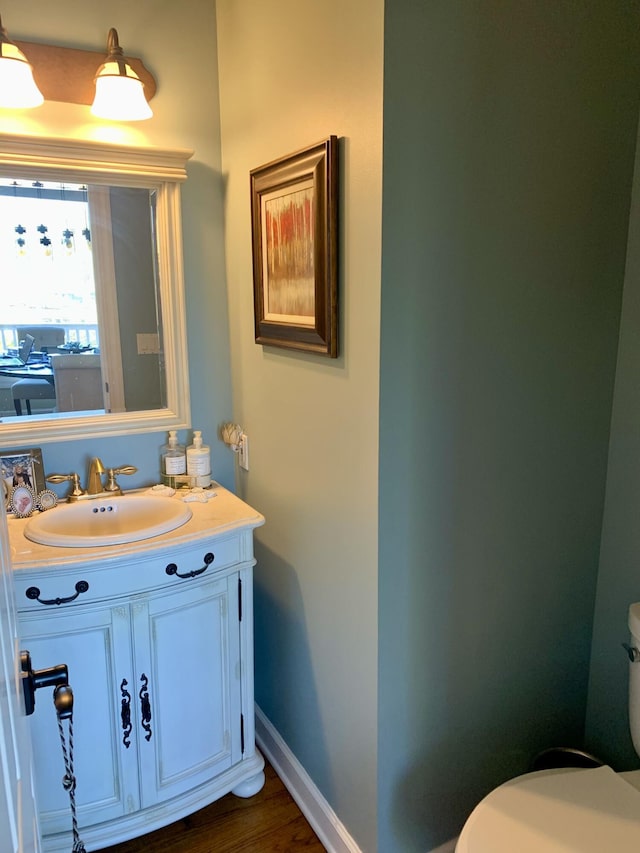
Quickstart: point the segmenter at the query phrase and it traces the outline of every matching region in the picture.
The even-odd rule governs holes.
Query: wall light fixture
[[[34,80],[32,67],[24,54],[14,42],[10,39],[6,30],[3,26],[0,17],[0,107],[9,108],[32,108],[41,105],[45,99]]]
[[[152,117],[153,113],[144,95],[144,90],[142,81],[124,57],[122,49],[119,44],[117,31],[112,27],[108,34],[107,47],[108,53],[106,59],[97,72],[95,80],[96,88],[95,98],[91,108],[92,114],[102,118],[130,121],[143,120]]]
[[[157,91],[154,77],[137,57],[124,57],[115,28],[109,31],[107,42],[108,56],[101,52],[56,46],[10,39],[0,20],[0,107],[18,109],[40,105],[43,100],[85,105],[92,105],[91,112],[98,117],[122,121],[133,121],[152,117],[152,112],[148,103]],[[22,94],[30,80],[29,97]]]

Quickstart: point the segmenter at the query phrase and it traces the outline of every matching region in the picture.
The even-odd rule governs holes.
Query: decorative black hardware
[[[148,677],[143,673],[140,679],[142,686],[139,693],[139,697],[141,701],[141,725],[146,732],[145,737],[146,741],[150,741],[152,734],[151,726],[149,724],[152,716],[150,700],[148,690]]]
[[[67,685],[58,685],[54,691],[54,700],[58,721],[58,728],[65,769],[65,773],[62,779],[63,788],[68,792],[72,819],[72,830],[73,840],[72,849],[73,853],[87,853],[79,834],[75,794],[76,788],[76,778],[74,772],[73,704],[73,693],[71,687]],[[63,719],[68,721],[68,737],[64,734]]]
[[[74,700],[72,688],[67,684],[58,684],[54,689],[53,698],[55,710],[59,720],[72,719],[73,711],[73,702]]]
[[[131,712],[131,695],[126,688],[128,684],[127,680],[123,679],[120,686],[121,694],[121,716],[123,735],[123,743],[127,749],[130,747],[130,736],[132,731]]]
[[[640,661],[640,651],[637,647],[633,647],[626,643],[622,643],[623,647],[627,653],[629,660],[633,663]]]
[[[59,605],[68,603],[74,601],[79,595],[88,591],[89,585],[87,581],[81,580],[76,583],[75,588],[76,594],[65,598],[60,598],[45,600],[40,599],[40,589],[36,587],[29,587],[26,591],[26,597],[31,600],[35,600],[44,605]]]
[[[213,552],[207,552],[204,556],[204,565],[202,568],[182,574],[178,571],[177,565],[174,563],[167,564],[165,572],[169,575],[175,575],[180,578],[184,579],[189,578],[193,578],[203,573],[215,559]]]
[[[245,748],[244,720],[244,716],[241,712],[240,719],[240,725],[241,747],[241,754],[245,755],[244,754]]]
[[[32,715],[35,709],[35,691],[40,688],[50,686],[56,688],[68,685],[68,669],[65,663],[37,671],[33,671],[30,653],[26,650],[20,652],[21,676],[26,715]],[[71,708],[73,701],[71,693]]]
[[[76,779],[74,774],[73,717],[74,695],[68,681],[68,665],[62,664],[46,669],[34,671],[29,650],[20,651],[21,677],[26,715],[32,714],[35,709],[35,691],[42,687],[54,687],[53,700],[56,713],[65,769],[65,773],[62,779],[62,785],[69,794],[72,817],[73,849],[74,853],[85,853],[85,847],[79,836],[75,799]],[[66,719],[68,726],[68,740],[65,736],[63,723]]]

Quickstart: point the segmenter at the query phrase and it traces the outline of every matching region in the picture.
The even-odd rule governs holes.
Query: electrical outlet
[[[239,448],[240,446],[239,455],[239,464],[240,468],[249,471],[249,453],[248,436],[243,432],[240,439]]]

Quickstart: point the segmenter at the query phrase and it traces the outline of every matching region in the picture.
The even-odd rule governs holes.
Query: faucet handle
[[[55,473],[47,476],[46,478],[47,482],[54,484],[58,484],[63,482],[70,481],[72,485],[68,495],[69,498],[76,498],[82,496],[84,493],[80,485],[79,475],[74,472],[67,474],[63,474]]]
[[[105,492],[109,492],[121,494],[121,489],[116,480],[116,476],[121,474],[128,475],[136,473],[138,469],[134,466],[122,466],[118,468],[110,468],[107,470],[108,482],[104,488]]]
[[[130,466],[123,466],[118,468],[112,469],[114,474],[117,475],[123,474],[126,475],[131,475],[136,473],[138,469],[134,466],[128,465]]]

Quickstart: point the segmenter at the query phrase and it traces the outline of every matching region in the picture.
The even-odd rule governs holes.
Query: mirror
[[[41,378],[38,383],[52,399],[35,402],[31,415],[22,410],[18,390],[12,385],[19,377],[0,376],[1,385],[12,390],[16,412],[7,412],[6,393],[0,421],[0,448],[62,440],[189,427],[189,409],[179,184],[186,179],[186,163],[193,152],[184,150],[149,149],[92,142],[0,134],[0,202],[20,219],[11,228],[11,254],[21,258],[15,263],[8,292],[17,294],[0,315],[0,349],[16,348],[26,330],[36,337],[37,358],[43,360],[50,387]],[[92,396],[81,397],[79,390],[83,385],[94,389]],[[72,375],[75,400],[64,391]],[[66,225],[52,213],[55,198]],[[18,199],[29,206],[29,214],[17,207]],[[38,347],[38,328],[42,329],[42,345]],[[25,216],[31,228],[21,226]],[[62,334],[62,344],[52,333]]]

